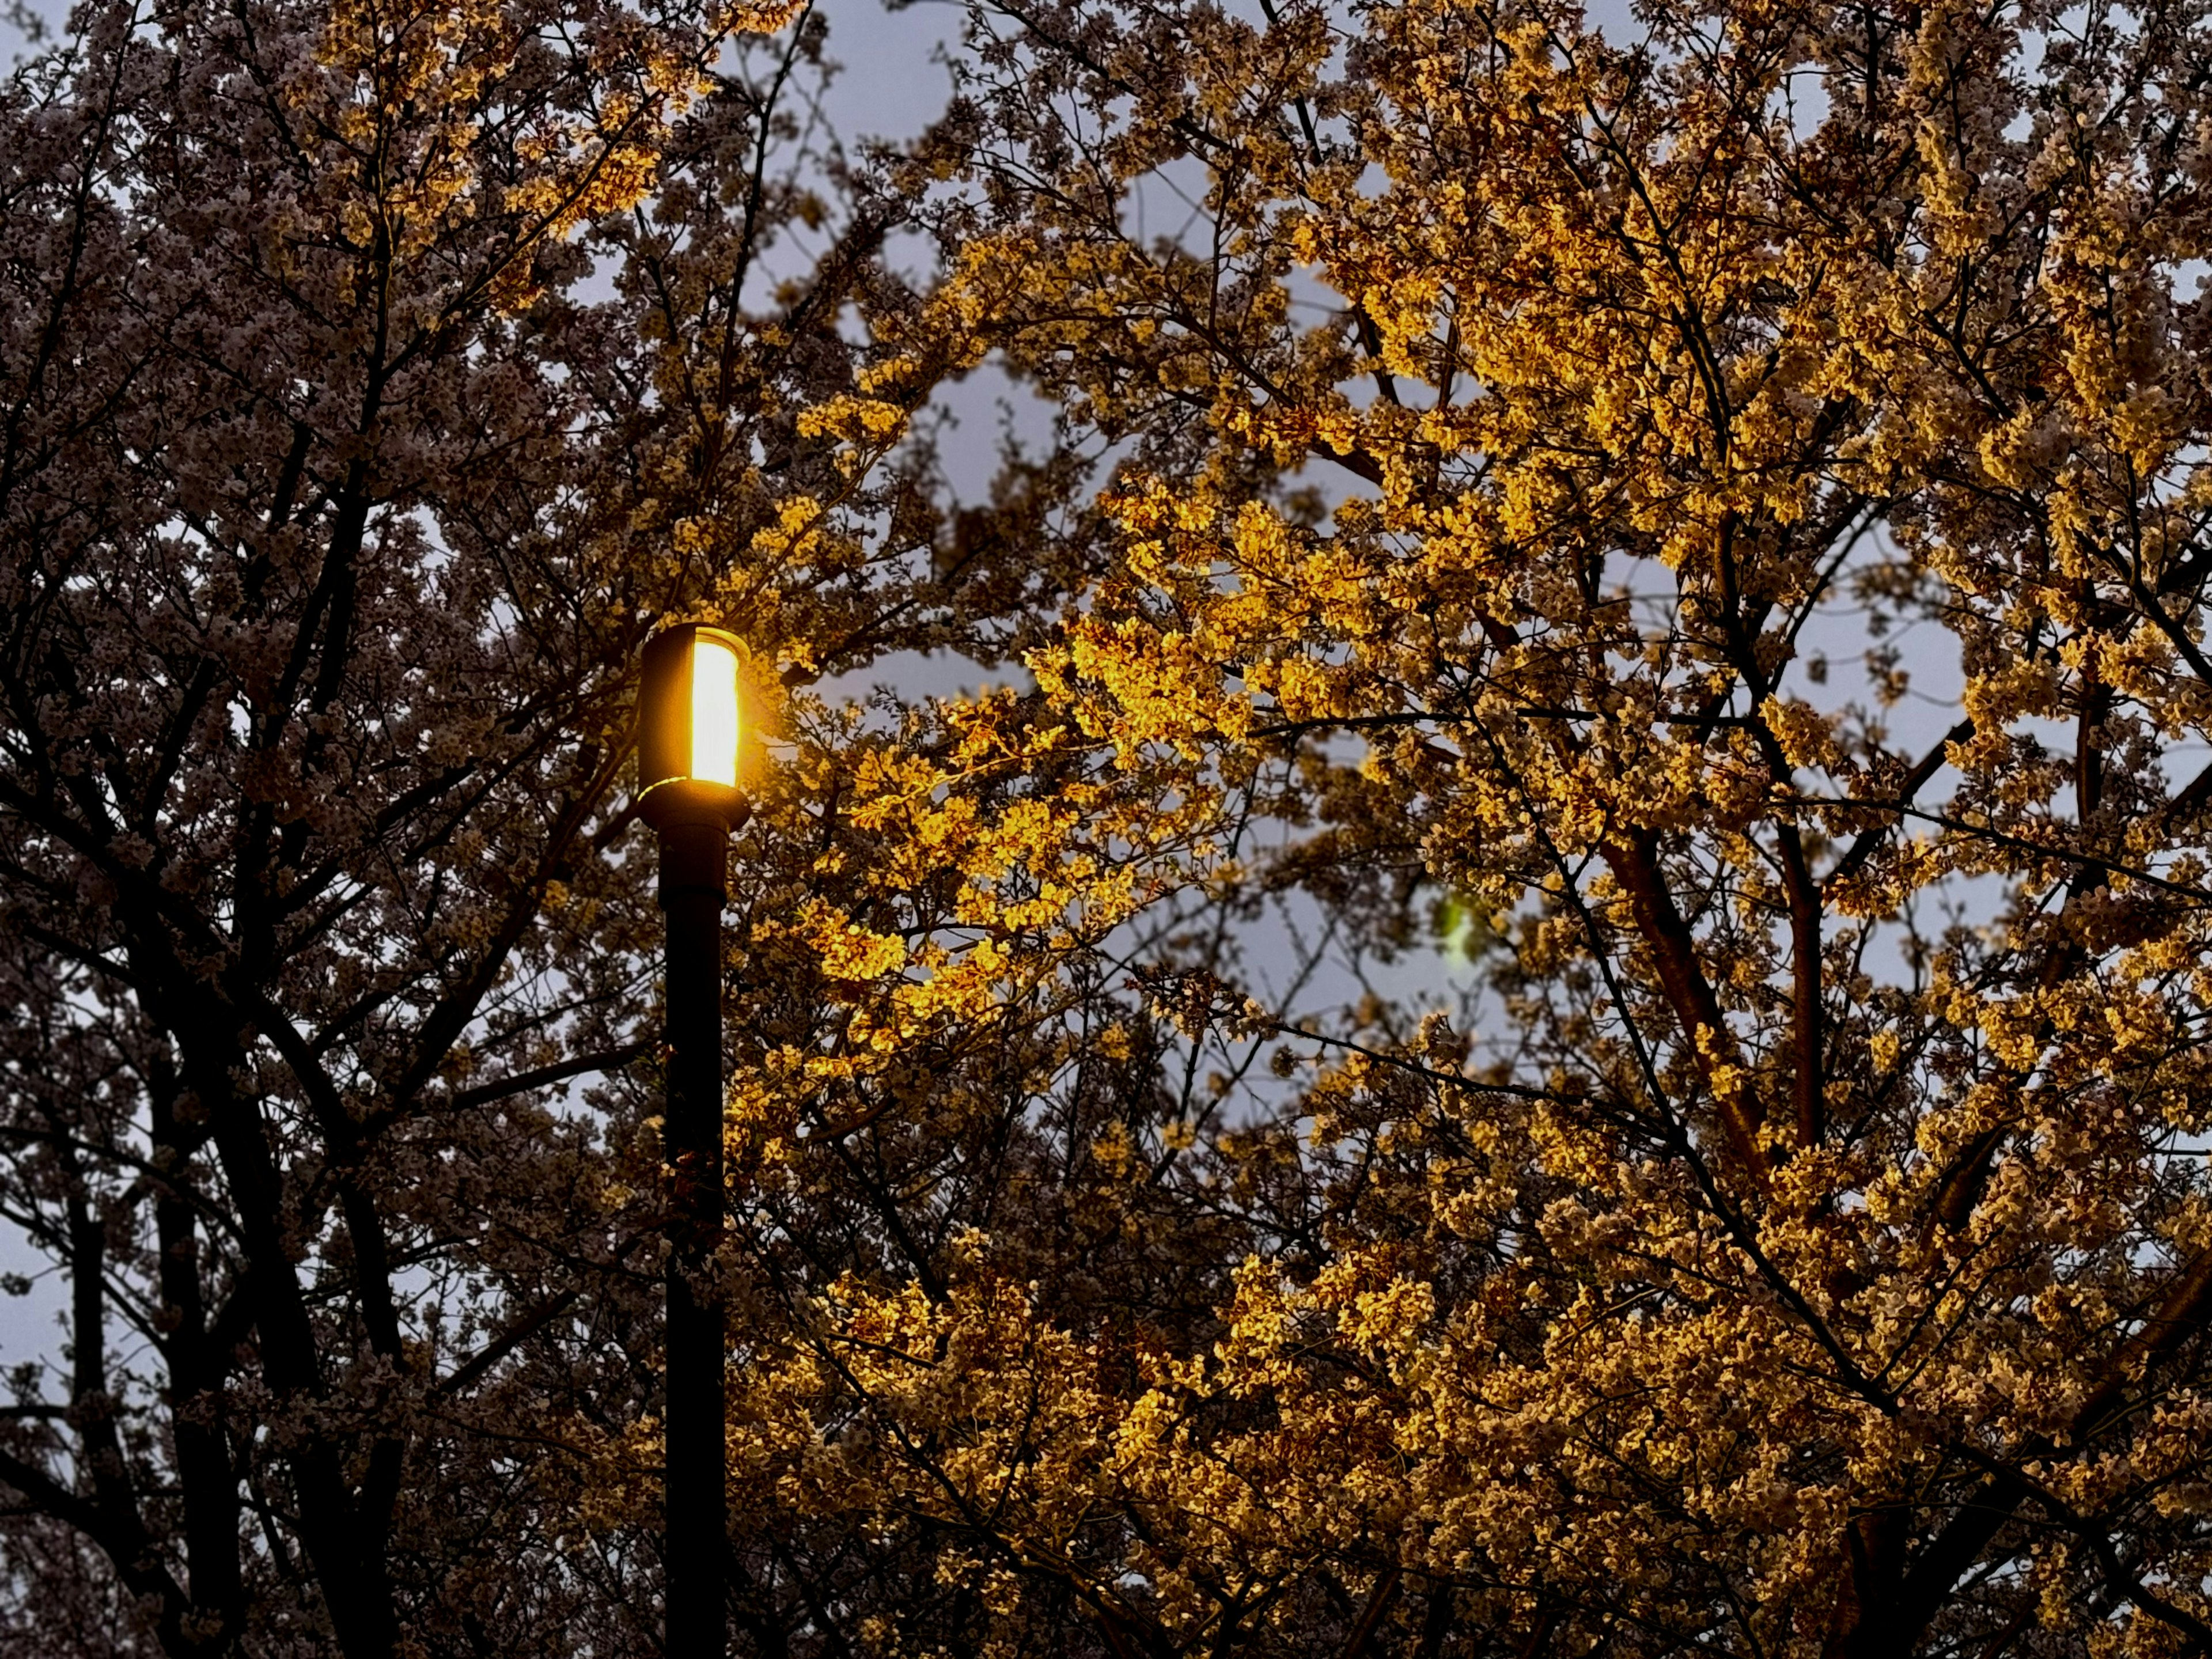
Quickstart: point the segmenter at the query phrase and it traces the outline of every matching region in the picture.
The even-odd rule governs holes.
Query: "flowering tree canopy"
[[[714,619],[750,640],[775,749],[738,846],[729,982],[731,1637],[759,1655],[2178,1654],[2212,1650],[2207,1012],[2212,343],[2194,282],[2211,253],[2212,30],[2199,9],[1653,1],[1602,32],[1566,4],[977,1],[945,118],[909,147],[852,157],[819,136],[820,20],[778,9],[100,3],[0,101],[0,1208],[66,1285],[68,1337],[0,1403],[9,1651],[258,1655],[657,1652],[659,1168],[650,863],[627,811],[635,649],[664,618]],[[951,499],[931,425],[944,386],[991,359],[1054,413],[978,503]],[[954,698],[842,699],[822,684],[908,651],[953,652],[1017,683]]]
[[[2202,1652],[2212,1640],[2204,1464],[2212,1224],[2206,1205],[2207,471],[2205,91],[2212,42],[2198,9],[1650,3],[1607,39],[1567,5],[1127,6],[1073,0],[976,12],[966,94],[938,139],[978,185],[940,217],[994,343],[1115,466],[1098,503],[1111,564],[1031,662],[1053,706],[1137,793],[1199,817],[1174,870],[1224,895],[1300,892],[1357,966],[1405,947],[1440,913],[1474,960],[1468,995],[1384,977],[1340,1021],[1311,1021],[1214,960],[1157,958],[1151,1006],[1219,1095],[1169,1097],[1088,1153],[1134,1228],[1164,1205],[1223,1240],[1209,1322],[1066,1288],[980,1221],[955,1280],[845,1285],[817,1314],[869,1432],[784,1465],[783,1503],[839,1492],[957,1533],[979,1649],[1143,1653]]]
[[[639,859],[624,784],[635,649],[657,620],[710,608],[758,643],[763,674],[803,679],[919,645],[995,652],[1029,582],[957,585],[934,566],[927,453],[841,471],[799,416],[841,394],[871,354],[839,331],[857,314],[887,331],[920,301],[877,257],[902,211],[809,139],[823,30],[816,20],[718,6],[306,4],[86,6],[64,44],[16,72],[0,107],[0,1209],[67,1285],[69,1329],[49,1364],[18,1367],[0,1417],[12,1650],[41,1653],[623,1652],[653,1644],[653,1530],[602,1534],[559,1472],[655,1430],[659,1209],[650,855]],[[640,1077],[562,1110],[558,1090],[635,1064]]]

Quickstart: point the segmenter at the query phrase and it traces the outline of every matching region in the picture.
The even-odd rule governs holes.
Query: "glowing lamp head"
[[[702,624],[683,624],[663,630],[649,641],[643,650],[638,787],[649,820],[676,809],[690,814],[708,811],[733,823],[743,809],[737,786],[741,736],[740,645],[733,635]]]

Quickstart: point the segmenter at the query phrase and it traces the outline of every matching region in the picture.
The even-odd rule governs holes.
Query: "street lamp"
[[[750,813],[738,784],[741,729],[740,644],[732,635],[702,624],[678,624],[653,635],[643,650],[639,764],[640,811],[659,835],[660,905],[665,915],[666,1102],[664,1133],[673,1189],[666,1286],[665,1541],[665,1652],[669,1659],[720,1659],[724,1652],[726,1524],[724,1431],[725,1316],[712,1261],[724,1229],[722,1166],[721,932],[728,837]]]

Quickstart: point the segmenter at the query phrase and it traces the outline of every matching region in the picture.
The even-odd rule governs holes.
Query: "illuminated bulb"
[[[689,775],[698,780],[731,786],[736,785],[739,729],[737,655],[726,644],[705,637],[694,637],[691,668],[691,751]]]

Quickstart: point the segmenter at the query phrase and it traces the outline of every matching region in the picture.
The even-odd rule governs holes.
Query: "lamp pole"
[[[659,836],[660,905],[665,918],[666,1100],[663,1134],[672,1185],[665,1310],[664,1612],[666,1659],[721,1659],[725,1652],[727,1517],[725,1465],[725,1316],[714,1261],[724,1232],[721,914],[726,896],[726,844],[750,810],[736,787],[738,642],[717,629],[686,623],[655,635],[643,652],[639,762],[641,813]]]

